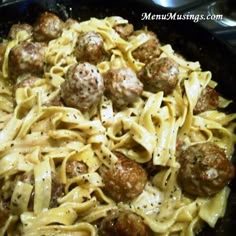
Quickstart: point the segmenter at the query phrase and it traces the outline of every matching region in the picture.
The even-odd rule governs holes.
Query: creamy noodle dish
[[[63,21],[53,13],[43,12],[32,26],[24,22],[12,25],[7,36],[2,40],[0,47],[0,236],[51,236],[55,235],[106,236],[124,235],[129,236],[172,236],[177,235],[188,236],[195,235],[207,225],[214,228],[218,219],[224,216],[230,189],[227,185],[234,176],[234,167],[230,160],[234,152],[236,115],[227,113],[225,109],[232,101],[222,97],[217,90],[217,84],[209,71],[202,71],[200,63],[189,61],[174,50],[170,44],[163,44],[158,40],[158,36],[148,28],[136,29],[132,23],[120,16],[112,16],[101,19],[95,18],[85,21],[70,19]]]

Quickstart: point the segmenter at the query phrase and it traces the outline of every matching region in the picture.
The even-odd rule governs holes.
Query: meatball
[[[181,166],[179,171],[178,178],[180,184],[185,192],[195,196],[206,197],[214,195],[227,185],[229,181],[233,178],[234,174],[234,167],[232,163],[228,160],[225,153],[223,149],[211,142],[206,142],[193,145],[189,147],[180,154],[179,161]]]
[[[99,168],[99,172],[102,178],[103,178],[104,186],[103,188],[105,193],[117,202],[123,201],[123,202],[131,200],[135,198],[140,194],[141,194],[147,181],[147,175],[144,169],[139,164],[120,153],[115,153],[118,158],[117,163],[113,167],[109,168],[102,166]]]
[[[32,74],[39,75],[43,73],[44,65],[44,60],[45,52],[46,48],[45,45],[37,42],[23,42],[12,48],[9,55],[9,61],[10,75],[13,80],[14,80],[20,75],[26,74],[28,73]]]
[[[8,38],[11,39],[15,39],[17,35],[18,32],[23,31],[25,31],[30,37],[33,33],[33,27],[31,25],[27,24],[13,24],[10,29],[8,34]]]
[[[35,76],[28,74],[24,76],[19,80],[21,81],[17,81],[17,84],[16,82],[14,89],[15,87],[15,91],[18,88],[31,87],[33,86],[35,82],[41,79],[40,77]]]
[[[148,31],[147,33],[150,37],[150,39],[146,42],[140,46],[135,50],[134,50],[132,54],[135,59],[141,62],[146,64],[151,60],[154,58],[158,57],[161,53],[159,46],[159,41],[155,33]]]
[[[134,32],[134,28],[132,24],[120,24],[115,26],[114,25],[114,30],[119,34],[121,38],[126,39]]]
[[[129,68],[128,67],[126,68],[112,69],[107,72],[105,78],[105,86],[106,92],[108,97],[112,100],[115,107],[120,108],[124,107],[129,104],[135,102],[137,99],[141,94],[143,90],[143,84],[139,81],[135,72]]]
[[[93,105],[98,103],[103,94],[104,90],[104,83],[102,75],[98,71],[97,67],[89,63],[85,62],[80,64],[77,63],[69,68],[66,74],[65,82],[61,85],[61,95],[63,100],[66,105],[80,109],[82,111],[86,111],[90,109]]]
[[[174,89],[177,83],[179,68],[177,63],[171,59],[167,57],[163,58],[159,58],[161,59],[156,58],[150,61],[145,67],[141,69],[138,76],[141,81],[142,81],[144,85],[144,89],[154,93],[161,91],[163,91],[165,95],[171,93]]]
[[[210,110],[212,110],[217,109],[219,102],[219,96],[216,90],[215,89],[210,87],[211,86],[206,86],[205,90],[204,88],[198,100],[196,105],[193,110],[194,114],[198,114],[205,111]]]
[[[2,67],[4,59],[4,55],[7,47],[7,43],[6,42],[2,42],[1,44],[0,42],[0,70],[2,70]]]
[[[54,14],[48,12],[44,12],[46,13],[41,14],[37,20],[34,26],[34,30],[33,34],[36,41],[44,41],[46,42],[59,37],[61,34],[63,26],[63,22],[59,17]]]
[[[90,32],[86,32],[81,34],[78,38],[77,45],[76,45],[74,53],[78,62],[88,62],[95,65],[100,62],[104,60],[105,56],[104,44],[103,39],[98,33],[92,31]]]
[[[80,161],[68,161],[66,166],[66,170],[67,176],[71,177],[69,178],[75,177],[82,174],[88,173],[88,167],[84,162]]]
[[[52,208],[57,206],[58,204],[57,200],[58,198],[63,196],[64,194],[64,186],[61,182],[60,184],[58,177],[52,171],[51,176],[52,176],[51,189],[51,196],[50,203],[49,207]],[[26,183],[33,185],[35,184],[34,176],[33,172],[25,172],[25,173],[19,176],[18,179],[23,182]],[[29,210],[33,210],[34,200],[35,189],[33,189],[29,202],[28,208]]]
[[[152,236],[151,231],[144,222],[142,218],[138,215],[130,211],[124,210],[118,211],[120,210],[115,210],[108,212],[108,215],[103,219],[99,228],[99,235],[102,236],[138,236],[136,235],[145,236]]]
[[[52,208],[57,207],[58,205],[58,198],[62,197],[63,195],[64,197],[64,186],[61,182],[60,184],[58,177],[53,173],[52,172],[52,177],[51,194],[50,204],[49,207]]]

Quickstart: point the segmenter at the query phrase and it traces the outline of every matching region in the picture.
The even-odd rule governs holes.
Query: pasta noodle
[[[32,236],[71,235],[92,236],[98,235],[97,222],[105,217],[109,211],[120,208],[130,210],[142,217],[155,235],[195,235],[202,227],[205,222],[213,228],[218,219],[224,216],[227,200],[230,191],[227,186],[214,196],[207,198],[192,198],[184,194],[176,179],[180,165],[177,160],[177,147],[180,140],[184,142],[186,146],[211,141],[216,143],[226,151],[227,158],[231,159],[236,139],[234,131],[236,114],[227,114],[218,110],[207,111],[196,115],[193,110],[204,88],[209,85],[216,86],[210,71],[202,71],[199,62],[191,62],[179,56],[170,45],[160,45],[161,57],[171,57],[179,66],[178,82],[173,93],[166,95],[162,92],[153,93],[145,90],[136,102],[120,110],[114,109],[112,101],[104,95],[98,106],[84,113],[75,108],[51,105],[51,101],[60,95],[60,89],[68,68],[77,61],[73,53],[78,36],[83,32],[95,31],[103,37],[105,50],[111,54],[109,58],[97,64],[100,73],[105,74],[108,70],[126,66],[138,73],[145,65],[133,57],[133,51],[151,38],[144,30],[128,39],[124,39],[114,30],[114,26],[129,23],[126,19],[114,16],[101,19],[92,18],[88,21],[80,22],[75,21],[71,24],[64,27],[61,36],[49,42],[46,51],[46,68],[42,79],[38,80],[30,87],[18,87],[14,93],[14,86],[10,84],[8,62],[10,49],[22,41],[33,41],[32,36],[27,35],[25,31],[20,31],[16,39],[8,40],[1,73],[0,87],[0,192],[4,199],[10,199],[10,213],[3,225],[0,224],[0,235],[19,235]],[[103,192],[103,181],[98,171],[101,165],[110,167],[118,161],[114,151],[118,151],[141,165],[152,162],[154,166],[164,167],[148,180],[142,193],[136,198],[128,202],[116,203]],[[88,168],[87,172],[75,177],[67,175],[67,164],[74,161],[83,162]],[[55,175],[65,195],[53,199],[52,194],[55,183]],[[231,102],[224,98],[220,98],[222,109]],[[53,201],[58,203],[52,207]],[[28,176],[25,182],[25,172]]]

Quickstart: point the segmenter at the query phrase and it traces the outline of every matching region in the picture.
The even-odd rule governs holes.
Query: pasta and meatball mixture
[[[202,71],[200,63],[189,61],[179,54],[168,44],[164,45],[159,40],[157,34],[150,29],[136,29],[132,22],[117,16],[110,16],[103,19],[92,18],[86,21],[71,19],[64,21],[51,12],[45,12],[38,17],[33,25],[23,21],[12,25],[7,36],[0,45],[0,235],[50,236],[55,235],[114,236],[195,235],[204,228],[204,224],[214,227],[219,218],[223,217],[230,189],[227,184],[234,178],[235,170],[231,160],[236,140],[235,131],[235,114],[226,113],[224,109],[231,101],[224,98],[217,92],[217,84],[213,79],[210,71]]]

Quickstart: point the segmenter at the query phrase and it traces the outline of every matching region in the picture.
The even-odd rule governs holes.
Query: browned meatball
[[[114,200],[118,202],[123,201],[123,202],[131,200],[141,194],[147,181],[147,175],[144,169],[139,164],[120,153],[116,153],[117,158],[118,156],[118,161],[113,167],[109,168],[105,166],[101,166],[99,170],[100,175],[103,179],[104,185],[104,192]]]
[[[45,45],[37,42],[22,42],[13,48],[10,52],[9,57],[9,61],[10,75],[12,79],[16,79],[19,75],[26,74],[28,73],[38,75],[42,74],[44,67]]]
[[[135,236],[139,235],[140,236],[149,236],[153,235],[148,227],[140,216],[130,211],[124,210],[118,211],[120,210],[114,210],[110,212],[109,211],[107,216],[103,219],[99,228],[99,236]]]
[[[77,59],[77,61],[82,62],[88,62],[96,65],[98,63],[105,59],[105,54],[103,38],[97,33],[92,31],[90,32],[86,32],[81,34],[78,38],[77,44],[74,53]]]
[[[60,182],[57,176],[53,173],[52,174],[52,178],[51,195],[50,203],[49,207],[52,208],[57,207],[58,205],[58,198],[62,197],[63,195],[64,197],[64,185],[61,183]]]
[[[17,83],[15,85],[15,91],[18,88],[31,87],[33,86],[35,82],[41,79],[40,77],[35,76],[28,74],[24,76],[19,80],[21,81],[17,81]]]
[[[114,30],[119,34],[121,38],[126,39],[134,32],[134,28],[132,24],[120,24],[115,26],[114,25]]]
[[[179,158],[180,168],[178,177],[180,185],[182,186],[183,191],[192,195],[203,197],[211,196],[215,194],[228,184],[229,181],[233,178],[234,174],[234,167],[230,161],[227,158],[224,150],[215,144],[210,142],[205,142],[207,143],[203,143],[192,145],[182,152]]]
[[[0,42],[0,70],[2,70],[2,67],[4,59],[4,55],[7,47],[7,43],[6,42],[2,42],[1,44]]]
[[[70,18],[69,18],[65,21],[64,26],[65,29],[69,29],[74,25],[75,25],[79,23],[77,20]]]
[[[68,177],[71,177],[69,178],[75,177],[82,174],[88,173],[88,167],[85,162],[79,161],[68,161],[66,167],[66,172]]]
[[[36,41],[44,41],[46,42],[59,37],[61,34],[63,26],[63,22],[59,17],[52,13],[46,12],[42,14],[41,14],[37,20],[35,25],[34,26],[34,37]]]
[[[10,215],[10,209],[9,202],[5,202],[0,196],[0,228],[3,227],[7,220]]]
[[[194,108],[194,114],[198,114],[205,111],[217,109],[219,102],[219,96],[217,92],[214,88],[212,88],[209,86],[207,86],[202,92],[199,98],[195,107]]]
[[[155,33],[148,31],[149,32],[145,32],[150,36],[151,36],[149,40],[140,46],[134,51],[133,52],[133,57],[137,60],[146,64],[147,63],[154,58],[158,57],[161,53],[159,46],[159,41]]]
[[[107,96],[112,100],[115,107],[120,108],[121,108],[136,101],[137,99],[141,94],[143,90],[143,84],[139,81],[135,72],[129,68],[128,67],[126,68],[112,69],[107,72],[105,76],[105,85]]]
[[[23,31],[25,31],[30,37],[33,33],[33,27],[31,25],[27,24],[13,24],[10,29],[8,34],[8,38],[11,39],[15,39],[17,35],[18,32]]]
[[[52,171],[51,176],[52,176],[51,191],[51,196],[50,203],[49,207],[52,208],[56,207],[58,204],[57,199],[58,201],[58,198],[63,196],[64,194],[64,186],[61,182],[60,184],[58,177]],[[35,184],[34,176],[33,172],[26,172],[24,173],[18,177],[19,180],[25,183],[27,183],[33,185]],[[34,199],[35,189],[33,188],[29,202],[28,208],[29,210],[33,210]]]
[[[102,96],[104,91],[104,83],[102,75],[99,72],[96,66],[85,62],[86,63],[76,64],[71,66],[68,70],[66,74],[65,82],[61,85],[61,95],[63,100],[66,105],[80,109],[81,111],[85,111],[89,110],[92,106],[97,104]]]
[[[163,91],[165,95],[171,93],[174,89],[177,83],[177,77],[179,72],[179,68],[177,63],[171,59],[166,57],[164,58],[159,58],[161,59],[156,58],[152,60],[143,68],[142,69],[139,74],[139,79],[143,82],[144,86],[144,89],[154,93],[161,91]]]

